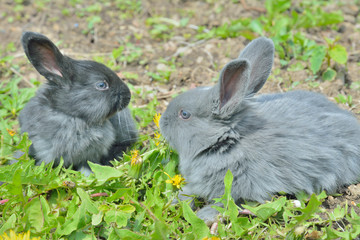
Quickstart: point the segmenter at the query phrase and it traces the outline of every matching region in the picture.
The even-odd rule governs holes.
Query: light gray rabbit
[[[180,194],[195,195],[208,200],[219,197],[225,192],[223,180],[229,168],[234,176],[232,188],[232,196],[238,204],[243,199],[263,202],[279,191],[283,191],[290,194],[295,194],[302,190],[310,194],[326,190],[331,193],[344,185],[356,182],[360,175],[360,129],[358,121],[350,112],[343,110],[320,94],[303,91],[294,91],[285,93],[253,96],[262,88],[270,73],[273,62],[274,49],[273,42],[266,38],[258,38],[250,43],[241,53],[238,58],[228,63],[221,71],[219,82],[213,87],[201,87],[187,91],[172,100],[160,120],[161,131],[166,140],[177,150],[180,156],[179,168],[187,183]],[[198,216],[207,221],[214,221],[218,212],[208,205],[198,211]]]
[[[71,166],[87,175],[92,173],[86,161],[104,164],[109,164],[110,160],[122,155],[123,151],[137,140],[137,131],[129,110],[126,108],[130,100],[131,95],[128,87],[115,73],[104,65],[93,61],[83,61],[75,60],[61,54],[56,45],[46,37],[40,34],[31,32],[24,32],[21,41],[27,57],[39,73],[48,80],[38,90],[36,96],[31,99],[20,113],[19,119],[22,132],[28,132],[32,144],[28,153],[36,159],[37,164],[43,162],[48,163],[55,160],[56,165],[63,156],[65,167]]]

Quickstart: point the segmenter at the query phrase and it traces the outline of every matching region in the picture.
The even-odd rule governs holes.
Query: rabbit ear
[[[214,113],[216,113],[224,116],[231,115],[236,108],[246,95],[249,82],[249,61],[242,59],[237,59],[228,63],[221,71],[220,76],[219,82],[216,88],[215,87],[217,97],[214,97],[217,99]]]
[[[54,43],[52,42],[46,37],[40,34],[31,32],[25,32],[22,36],[21,41],[26,55],[32,64],[40,74],[51,80],[55,79],[59,77],[63,77],[62,69],[63,61],[64,57]]]
[[[235,112],[236,112],[241,105],[242,100],[246,97],[254,94],[259,91],[266,81],[270,73],[273,64],[274,46],[271,40],[262,37],[255,40],[248,44],[237,59],[230,62],[222,69],[218,85],[214,88],[216,93],[215,102],[213,113],[221,116],[222,117],[226,117],[230,116]]]
[[[270,74],[273,63],[274,53],[274,45],[272,40],[264,37],[261,37],[254,40],[247,45],[239,55],[239,59],[245,59],[249,61],[251,67],[250,74],[250,80],[248,88],[248,94],[254,94],[260,90],[266,81]]]

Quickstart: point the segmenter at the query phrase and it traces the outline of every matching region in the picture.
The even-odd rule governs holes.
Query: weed
[[[344,104],[350,107],[352,106],[353,100],[352,96],[350,95],[346,96],[341,94],[337,94],[339,95],[333,99],[335,99],[337,103]]]
[[[124,45],[122,45],[112,51],[112,56],[116,62],[117,63],[119,63],[125,66],[129,64],[134,62],[139,61],[143,53],[141,48],[136,46],[133,44],[129,42]]]
[[[153,18],[148,18],[146,21],[147,26],[151,27],[150,34],[153,38],[157,39],[166,40],[170,39],[172,36],[172,30],[175,28],[184,27],[188,24],[189,20],[188,16],[183,18],[179,21],[177,21],[172,19],[161,17],[151,17]]]
[[[142,9],[142,2],[139,0],[116,0],[116,6],[120,9],[121,13],[121,18],[123,18],[127,19],[132,17],[136,14],[140,13]]]
[[[95,24],[100,23],[102,19],[101,18],[101,17],[97,15],[92,15],[94,16],[90,16],[86,18],[87,23],[88,21],[87,29],[85,29],[81,32],[84,34],[93,33]]]
[[[293,7],[290,0],[267,0],[265,3],[267,13],[256,19],[242,18],[226,23],[207,32],[203,32],[203,28],[199,28],[196,38],[201,39],[208,39],[216,37],[225,38],[232,38],[242,36],[251,40],[266,33],[271,37],[274,42],[276,51],[279,55],[283,65],[286,65],[291,59],[295,59],[307,62],[309,60],[310,65],[308,66],[314,74],[318,73],[323,63],[326,62],[327,67],[331,67],[330,60],[342,64],[347,63],[347,53],[344,47],[336,43],[339,39],[332,40],[325,38],[328,46],[319,45],[314,41],[307,38],[301,30],[309,28],[331,26],[343,22],[343,17],[341,12],[327,12],[323,10],[323,6],[319,1],[312,3],[308,2],[304,2],[299,8]],[[333,76],[333,72],[327,72],[323,79],[330,80]],[[303,68],[302,64],[298,62],[296,66],[292,66],[289,70],[299,70],[299,66]]]

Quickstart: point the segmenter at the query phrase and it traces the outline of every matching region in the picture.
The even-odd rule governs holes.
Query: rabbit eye
[[[106,90],[110,87],[109,86],[107,82],[105,81],[100,81],[102,82],[97,82],[96,85],[96,89],[101,91]]]
[[[179,115],[179,117],[185,120],[189,119],[191,117],[191,113],[185,110],[180,110]]]

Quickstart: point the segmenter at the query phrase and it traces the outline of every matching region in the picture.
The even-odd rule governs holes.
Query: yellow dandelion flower
[[[212,236],[214,237],[205,237],[201,240],[222,240],[218,237]]]
[[[155,140],[156,139],[160,139],[161,135],[159,132],[155,132],[154,135]]]
[[[13,136],[17,133],[15,131],[10,129],[6,129],[10,136]]]
[[[25,233],[21,233],[17,234],[12,230],[11,229],[8,236],[5,232],[4,234],[0,236],[0,240],[37,240],[41,238],[30,238],[30,231],[29,231]]]
[[[154,139],[156,140],[155,145],[158,146],[159,146],[160,142],[159,140],[161,136],[161,134],[160,133],[156,131],[154,134]]]
[[[139,155],[139,151],[137,150],[132,150],[131,153],[131,166],[137,165],[138,164],[142,162],[141,156]]]
[[[179,190],[180,188],[184,183],[185,185],[185,179],[180,175],[175,175],[175,176],[171,178],[166,172],[164,172],[169,178],[169,180],[166,180],[166,184],[167,183],[173,184],[172,185],[177,187]]]
[[[153,117],[154,124],[155,123],[158,128],[161,127],[159,125],[160,117],[161,119],[161,115],[162,114],[158,113]]]
[[[142,164],[142,160],[143,162],[141,155],[140,155],[138,150],[132,150],[131,153],[131,158],[130,162],[131,166],[129,170],[129,175],[135,178],[138,178],[141,174]]]

